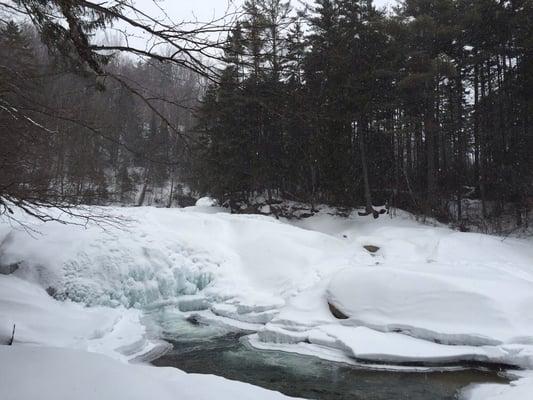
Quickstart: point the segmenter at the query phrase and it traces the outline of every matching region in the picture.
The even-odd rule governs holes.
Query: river
[[[287,395],[312,399],[337,400],[342,399],[365,400],[447,400],[458,399],[461,389],[473,383],[508,382],[494,370],[475,368],[441,372],[432,371],[420,372],[409,372],[374,370],[346,364],[327,361],[314,357],[275,351],[264,351],[250,348],[241,338],[242,333],[231,332],[226,328],[215,326],[195,325],[185,320],[178,312],[174,313],[168,309],[164,312],[152,312],[151,317],[160,328],[160,335],[173,345],[173,349],[152,363],[157,366],[172,366],[191,373],[213,374],[279,391]]]

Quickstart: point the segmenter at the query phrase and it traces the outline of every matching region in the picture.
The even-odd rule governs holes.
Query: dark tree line
[[[532,0],[407,0],[388,13],[363,0],[316,0],[311,9],[298,11],[282,0],[247,0],[228,37],[212,42],[210,38],[227,30],[224,20],[192,25],[173,24],[140,14],[134,2],[117,0],[112,2],[16,0],[0,2],[0,215],[14,204],[36,212],[35,206],[117,202],[143,204],[149,192],[166,188],[164,205],[171,205],[177,186],[187,184],[200,193],[212,194],[224,203],[246,202],[261,194],[270,202],[283,198],[314,204],[321,202],[348,207],[364,205],[367,214],[377,215],[374,206],[383,204],[462,223],[489,224],[511,216],[515,225],[527,225],[533,201],[533,4]],[[160,44],[157,48],[136,47],[128,41],[98,42],[96,34],[117,21],[140,30]],[[120,57],[123,52],[137,57]]]
[[[307,14],[291,12],[289,4],[280,0],[248,0],[245,4],[245,17],[234,26],[225,50],[225,65],[220,82],[210,87],[204,98],[198,125],[201,141],[196,147],[194,186],[223,200],[246,200],[258,194],[266,194],[268,198],[285,197],[312,203],[322,202],[350,206],[365,205],[367,213],[374,213],[373,204],[384,204],[416,211],[422,214],[461,221],[467,218],[466,205],[477,204],[481,220],[511,212],[517,225],[526,223],[533,195],[533,2],[529,0],[406,0],[390,13],[377,9],[370,0],[317,0]]]

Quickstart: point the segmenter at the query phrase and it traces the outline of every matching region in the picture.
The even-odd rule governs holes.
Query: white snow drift
[[[161,368],[139,365],[127,365],[101,355],[67,349],[21,346],[0,346],[0,393],[2,400],[26,400],[30,399],[51,400],[145,400],[149,399],[168,400],[174,399],[187,400],[210,400],[214,399],[229,400],[280,400],[289,398],[278,393],[244,383],[227,380],[223,378],[210,375],[187,374],[175,368]]]
[[[63,347],[102,353],[124,361],[156,350],[158,342],[148,340],[145,329],[140,322],[141,313],[139,310],[119,308],[115,309],[100,307],[87,308],[79,304],[68,302],[59,302],[53,299],[41,288],[31,283],[12,276],[0,275],[0,344],[5,344],[11,337],[14,324],[16,343],[46,346]]]
[[[350,324],[371,327],[376,330],[385,332],[398,331],[430,341],[446,344],[459,345],[464,344],[477,346],[530,341],[532,324],[527,311],[533,309],[532,283],[487,268],[480,270],[474,267],[461,268],[438,264],[431,265],[423,270],[407,265],[391,267],[387,266],[345,269],[334,276],[327,290],[328,300],[342,312],[351,317]]]

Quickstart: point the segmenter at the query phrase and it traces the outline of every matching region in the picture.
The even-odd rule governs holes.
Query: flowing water
[[[252,349],[239,340],[240,335],[220,327],[193,325],[178,315],[167,314],[158,316],[158,321],[165,339],[173,344],[173,349],[162,357],[152,363],[155,365],[175,367],[191,373],[215,374],[231,379],[246,382],[284,393],[291,396],[313,399],[395,400],[449,400],[459,398],[459,390],[473,383],[508,382],[494,371],[486,371],[475,369],[469,369],[450,372],[397,372],[368,370],[345,364],[326,361],[313,357],[274,351],[264,351]]]

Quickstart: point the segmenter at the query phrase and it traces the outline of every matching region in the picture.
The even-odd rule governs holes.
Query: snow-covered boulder
[[[196,201],[196,207],[213,207],[217,205],[218,204],[217,200],[210,197],[202,197]]]
[[[477,274],[471,270],[429,265],[424,271],[380,266],[346,269],[334,275],[328,289],[328,301],[349,317],[354,324],[362,325],[385,332],[398,331],[417,337],[448,344],[492,345],[508,342],[522,341],[528,336],[533,343],[533,326],[528,318],[523,318],[529,310],[533,310],[533,284],[503,276],[491,276],[487,270],[485,274]]]

